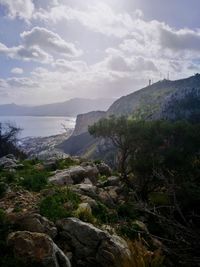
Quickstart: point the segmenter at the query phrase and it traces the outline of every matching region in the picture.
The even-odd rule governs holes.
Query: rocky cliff
[[[95,111],[84,114],[81,114],[77,116],[75,129],[73,133],[73,136],[77,136],[83,133],[87,132],[89,126],[93,124],[99,120],[100,119],[106,116],[106,112],[102,111]]]

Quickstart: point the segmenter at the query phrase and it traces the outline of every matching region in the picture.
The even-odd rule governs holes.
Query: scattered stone
[[[8,245],[13,249],[15,257],[20,260],[25,264],[29,265],[30,264],[38,264],[39,266],[50,267],[70,267],[71,265],[67,257],[57,246],[50,237],[45,234],[28,232],[29,231],[20,231],[12,233],[8,236]]]

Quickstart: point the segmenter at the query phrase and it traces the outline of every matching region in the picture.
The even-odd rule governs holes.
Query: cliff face
[[[180,90],[172,94],[168,97],[166,99],[161,107],[161,109],[159,113],[155,114],[156,115],[152,118],[154,119],[162,119],[174,121],[179,120],[185,120],[189,121],[193,123],[199,123],[200,121],[200,88],[187,88],[189,89]]]
[[[89,126],[93,124],[102,118],[106,116],[106,112],[102,111],[94,111],[85,114],[81,114],[77,116],[75,129],[73,133],[73,136],[77,136],[86,132],[87,132]]]

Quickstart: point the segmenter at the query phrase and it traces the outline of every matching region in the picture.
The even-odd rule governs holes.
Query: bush
[[[25,189],[37,192],[45,188],[48,182],[48,174],[44,172],[40,173],[41,172],[37,172],[34,174],[30,174],[26,176],[21,180],[20,185],[22,185]]]
[[[0,198],[4,196],[6,192],[8,187],[6,183],[2,182],[0,182]]]
[[[116,211],[114,210],[109,210],[105,205],[100,202],[97,202],[97,207],[94,208],[93,213],[94,217],[96,218],[99,223],[107,224],[117,222],[118,220],[118,216]]]
[[[77,209],[80,202],[79,196],[73,192],[68,188],[63,188],[65,189],[56,189],[53,195],[45,197],[41,202],[40,205],[40,214],[44,216],[51,220],[55,221],[59,219],[66,218],[72,216],[74,211]]]
[[[80,207],[76,210],[78,211],[75,211],[73,215],[83,221],[88,223],[92,223],[92,224],[96,222],[96,219],[95,218],[89,209],[85,208],[80,208]]]
[[[138,213],[135,208],[134,203],[133,203],[127,202],[129,203],[126,203],[119,205],[117,209],[119,218],[123,218],[122,219],[127,221],[132,220],[133,220],[137,219],[138,215]]]

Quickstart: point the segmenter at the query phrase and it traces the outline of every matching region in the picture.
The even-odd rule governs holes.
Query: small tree
[[[20,156],[24,154],[18,149],[17,144],[17,137],[21,129],[15,126],[8,123],[3,123],[5,124],[0,123],[0,157],[4,156],[8,154],[13,154],[17,156]]]
[[[109,117],[111,118],[104,118],[98,121],[98,122],[91,126],[89,126],[89,133],[95,137],[101,137],[106,139],[110,139],[115,147],[118,149],[118,153],[117,157],[119,164],[119,170],[124,178],[126,179],[127,177],[127,160],[129,155],[130,143],[129,121],[124,117],[117,118],[113,116]]]

